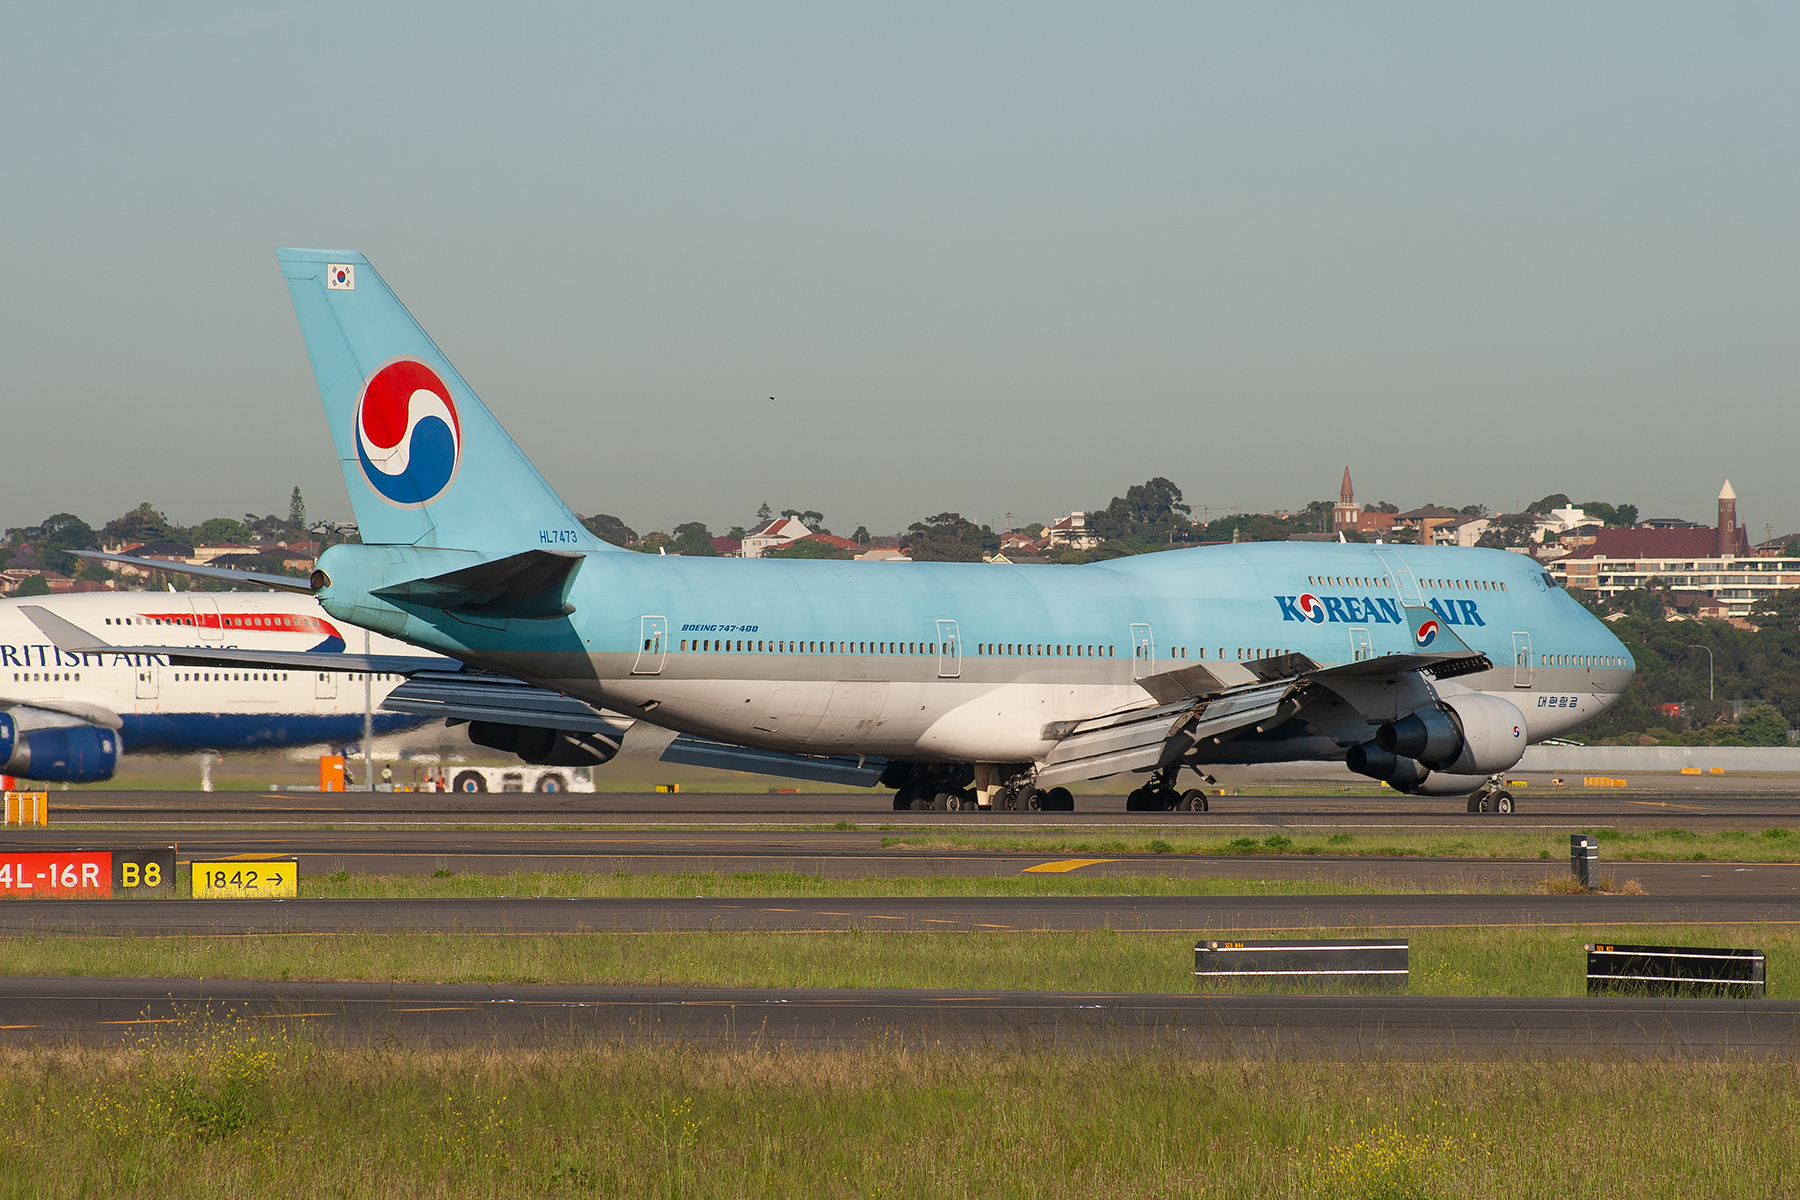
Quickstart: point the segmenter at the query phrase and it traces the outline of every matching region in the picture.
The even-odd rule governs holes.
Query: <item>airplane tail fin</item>
[[[355,251],[282,248],[276,252],[289,288],[364,543],[450,547],[508,555],[536,548],[584,551],[617,549],[589,534],[364,257]]]

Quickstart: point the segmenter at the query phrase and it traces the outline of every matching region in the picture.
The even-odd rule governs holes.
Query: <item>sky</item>
[[[1727,476],[1754,537],[1800,530],[1800,472],[1793,469],[1800,338],[1800,6],[1771,4],[571,5],[175,4],[6,5],[0,26],[0,527],[70,510],[97,524],[147,499],[181,522],[285,510],[297,484],[316,518],[351,514],[273,247],[298,245],[362,250],[573,508],[613,513],[642,532],[700,519],[719,532],[771,507],[818,510],[835,531],[890,532],[947,509],[1000,528],[1098,506],[1154,475],[1173,479],[1202,516],[1331,500],[1348,464],[1360,499],[1514,508],[1555,491],[1708,522]]]

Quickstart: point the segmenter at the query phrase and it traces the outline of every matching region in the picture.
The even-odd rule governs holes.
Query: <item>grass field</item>
[[[1206,831],[1203,818],[1191,818],[1160,833],[1057,830],[1019,834],[992,834],[948,829],[896,834],[883,838],[883,846],[934,850],[1103,855],[1133,853],[1220,855],[1301,855],[1566,860],[1569,852],[1568,832],[1512,832],[1502,828],[1477,831],[1396,831],[1373,834],[1290,830],[1255,837],[1232,830]],[[1734,830],[1703,832],[1674,828],[1633,832],[1595,825],[1573,831],[1590,833],[1600,839],[1602,861],[1681,861],[1800,862],[1800,830],[1774,826],[1758,832]]]
[[[266,1021],[257,1027],[197,1022],[128,1050],[0,1050],[0,1197],[239,1197],[249,1195],[413,1198],[578,1196],[677,1197],[1326,1197],[1359,1200],[1596,1195],[1660,1197],[1792,1195],[1800,1152],[1800,1094],[1793,1065],[1741,1064],[1220,1063],[1166,1059],[870,1051],[812,1054],[614,1048],[445,1052],[321,1049]]]
[[[368,934],[126,937],[28,936],[0,939],[0,974],[10,976],[116,976],[245,979],[611,984],[772,987],[866,987],[1184,992],[1194,990],[1193,948],[1198,937],[1283,936],[1268,932],[1213,930],[1197,933],[1059,932],[891,933],[887,932],[610,934]],[[1752,947],[1768,954],[1768,992],[1775,997],[1800,995],[1800,927],[1787,925],[1675,926],[1611,924],[1603,926],[1292,930],[1290,936],[1409,936],[1412,995],[1568,996],[1585,994],[1584,942],[1607,942]]]

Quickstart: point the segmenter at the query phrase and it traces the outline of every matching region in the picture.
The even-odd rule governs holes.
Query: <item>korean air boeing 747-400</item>
[[[1269,543],[1193,548],[1068,567],[665,557],[628,552],[598,540],[583,527],[364,258],[347,250],[278,251],[365,544],[334,546],[321,557],[310,587],[331,616],[576,701],[680,731],[668,756],[773,773],[879,782],[895,789],[894,807],[1073,808],[1067,783],[1133,772],[1142,780],[1128,804],[1137,811],[1205,808],[1205,791],[1180,789],[1181,772],[1231,764],[1333,759],[1406,792],[1468,796],[1471,811],[1512,811],[1501,777],[1531,743],[1581,726],[1615,702],[1634,674],[1626,648],[1527,556],[1496,550],[1351,544]],[[544,754],[554,739],[522,719],[510,736]]]

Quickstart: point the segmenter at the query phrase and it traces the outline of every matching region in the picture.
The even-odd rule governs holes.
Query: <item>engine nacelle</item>
[[[1451,759],[1461,750],[1462,733],[1452,715],[1440,708],[1431,708],[1416,711],[1397,721],[1381,726],[1376,733],[1376,742],[1383,750],[1431,764]]]
[[[1428,762],[1432,770],[1458,775],[1489,775],[1509,770],[1521,759],[1527,746],[1525,719],[1522,712],[1511,702],[1486,693],[1469,692],[1442,697],[1442,704],[1453,713],[1461,732],[1461,745],[1453,759]]]
[[[619,752],[622,735],[610,737],[602,734],[474,720],[468,727],[469,738],[473,743],[516,755],[527,764],[547,766],[588,767],[605,764]]]
[[[0,712],[0,774],[50,782],[81,783],[106,781],[113,776],[121,749],[120,739],[115,731],[84,724],[58,725],[21,730],[11,715]]]
[[[1346,765],[1353,771],[1388,783],[1398,790],[1408,791],[1422,784],[1429,775],[1428,769],[1414,759],[1397,755],[1381,747],[1373,740],[1351,749],[1346,756]]]

